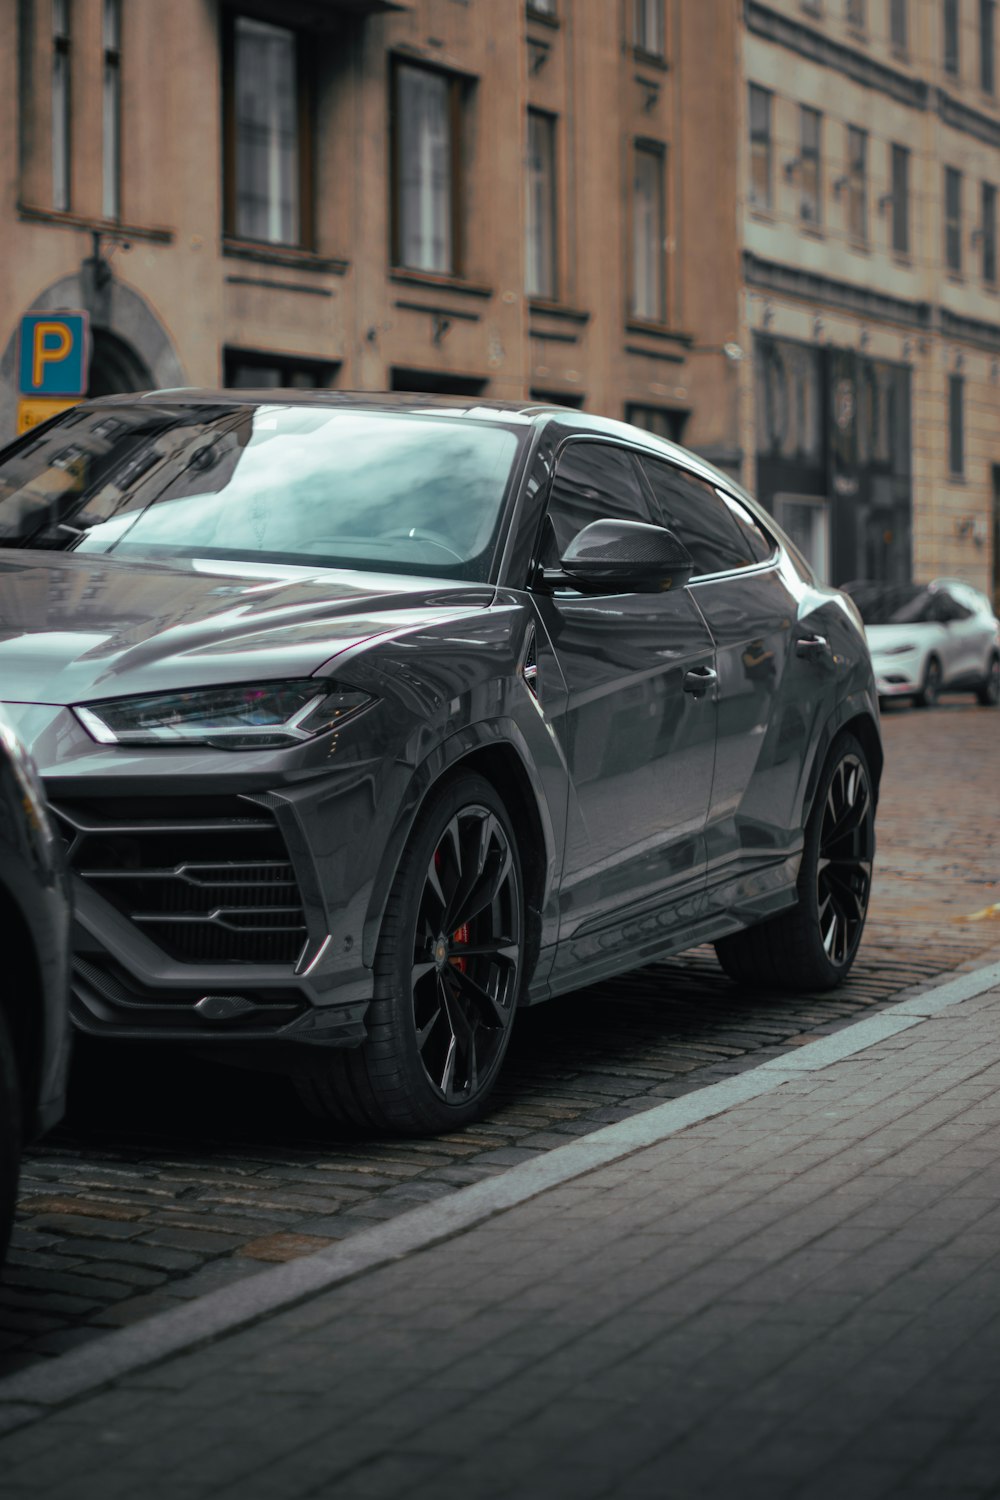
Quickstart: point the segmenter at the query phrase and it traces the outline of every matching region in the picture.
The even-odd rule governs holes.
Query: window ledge
[[[529,21],[542,25],[554,30],[561,29],[561,18],[556,14],[548,13],[537,9],[531,4],[531,0],[527,0],[526,8],[526,16]]]
[[[911,253],[907,252],[891,252],[893,264],[903,269],[913,269],[913,261]]]
[[[825,227],[803,219],[800,223],[800,232],[807,237],[819,241],[825,241],[827,237]]]
[[[952,269],[946,271],[946,278],[949,284],[958,287],[964,287],[966,283],[966,279],[965,274]]]
[[[532,313],[582,324],[586,324],[589,320],[591,315],[589,311],[573,308],[561,303],[543,298],[529,296],[528,301],[529,308]]]
[[[670,65],[665,55],[650,52],[639,46],[632,47],[634,57],[637,63],[665,72],[670,71]]]
[[[758,222],[769,225],[773,225],[777,222],[775,212],[770,208],[756,204],[748,203],[748,211],[751,217]]]
[[[390,270],[389,278],[392,282],[408,285],[421,286],[437,290],[448,290],[461,294],[487,299],[494,295],[494,289],[488,285],[469,281],[454,275],[448,274],[427,272],[400,267],[394,267]]]
[[[349,268],[350,261],[334,257],[325,257],[304,248],[241,239],[237,237],[225,235],[222,241],[223,256],[261,263],[344,275]]]
[[[663,322],[630,316],[626,320],[625,328],[628,333],[644,335],[689,347],[693,345],[694,339],[693,335],[676,330]]]
[[[854,253],[862,256],[869,257],[873,254],[870,241],[853,238],[848,238],[848,248]]]
[[[61,227],[86,230],[118,239],[138,239],[158,243],[172,243],[174,239],[174,230],[153,226],[141,226],[117,220],[93,217],[72,212],[41,208],[22,203],[18,207],[18,217],[25,222],[46,223]]]

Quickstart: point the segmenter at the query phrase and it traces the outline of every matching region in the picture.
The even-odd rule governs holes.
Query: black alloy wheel
[[[977,692],[977,699],[980,705],[985,707],[996,706],[1000,703],[1000,657],[994,655],[991,659],[987,674]]]
[[[936,657],[931,657],[927,664],[921,689],[914,697],[913,701],[915,706],[922,708],[933,708],[937,706],[942,686],[942,669],[940,663]]]
[[[299,1075],[299,1093],[314,1113],[365,1128],[409,1134],[434,1133],[458,1128],[479,1117],[495,1082],[508,1045],[523,979],[524,901],[520,859],[509,816],[493,786],[477,775],[463,774],[431,796],[413,830],[388,903],[377,953],[375,995],[367,1016],[368,1038],[359,1050],[329,1053],[330,1067],[325,1076]]]
[[[852,734],[844,733],[835,741],[824,768],[806,827],[798,883],[798,904],[791,910],[715,943],[721,965],[732,978],[751,988],[769,987],[791,990],[828,990],[843,981],[849,973],[861,939],[869,903],[875,844],[873,783],[864,750]]]
[[[873,801],[867,766],[857,754],[845,754],[836,762],[823,807],[816,871],[817,912],[823,949],[831,964],[841,968],[849,963],[857,949],[866,916],[870,892],[874,842]]]

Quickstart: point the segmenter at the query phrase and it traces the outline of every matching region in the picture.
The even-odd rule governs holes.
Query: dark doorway
[[[153,376],[147,365],[130,345],[107,329],[92,328],[92,347],[87,396],[92,397],[153,389],[155,384]]]

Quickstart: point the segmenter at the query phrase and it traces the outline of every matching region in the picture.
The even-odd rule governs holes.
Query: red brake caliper
[[[465,945],[469,943],[470,937],[468,924],[462,924],[452,935],[452,944]],[[467,962],[465,958],[452,956],[451,963],[463,974],[467,972]]]
[[[469,944],[470,936],[468,924],[463,924],[452,933],[451,940],[452,944],[462,945]],[[460,972],[465,973],[467,969],[467,960],[461,957],[453,957],[449,960]],[[435,870],[439,871],[442,863],[441,849],[437,848],[434,854],[434,860]]]

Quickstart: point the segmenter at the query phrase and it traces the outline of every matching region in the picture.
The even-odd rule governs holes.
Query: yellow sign
[[[18,402],[17,433],[20,435],[77,404],[77,399],[57,398],[22,397]]]

